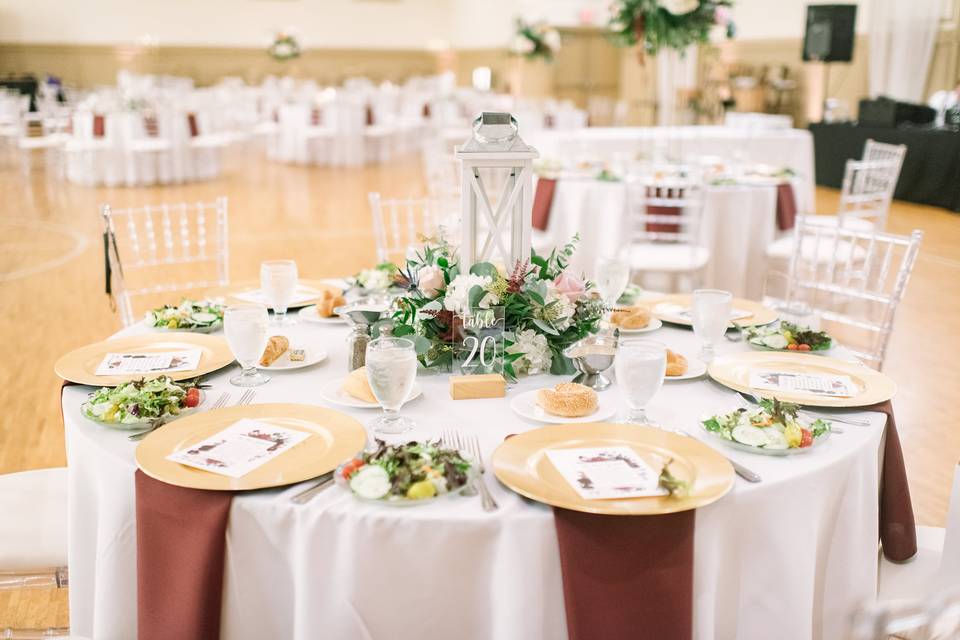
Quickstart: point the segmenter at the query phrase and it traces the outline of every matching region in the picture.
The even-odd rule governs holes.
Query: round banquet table
[[[227,532],[221,637],[233,640],[273,638],[308,639],[323,629],[325,638],[415,639],[453,635],[465,639],[530,640],[567,638],[557,541],[551,508],[514,495],[489,472],[486,479],[501,509],[484,513],[478,497],[455,496],[420,506],[401,508],[361,503],[339,487],[330,487],[304,506],[289,499],[308,484],[241,494],[233,499]],[[704,640],[841,638],[854,605],[875,595],[877,566],[879,461],[885,426],[884,414],[855,412],[870,419],[871,427],[848,427],[808,454],[781,458],[755,455],[713,445],[761,475],[764,482],[752,485],[738,478],[730,494],[696,513],[694,608],[695,637]],[[136,637],[135,444],[123,433],[85,420],[78,411],[90,388],[70,385],[62,390],[69,472],[69,545],[71,630],[75,634],[106,640],[130,640]],[[509,389],[506,399],[451,401],[446,374],[419,377],[424,394],[404,407],[403,413],[417,421],[420,432],[435,435],[447,427],[478,435],[486,461],[506,435],[538,428],[513,414],[507,402],[518,393],[561,381],[553,376],[528,377]],[[329,359],[309,369],[271,373],[272,381],[256,389],[255,403],[278,402],[321,404],[320,383],[346,375],[345,325],[300,324],[287,330],[294,348],[300,343],[324,345]],[[706,379],[666,383],[648,408],[653,420],[704,439],[697,423],[701,416],[738,407],[734,393]],[[689,329],[667,326],[649,335],[681,353],[696,355],[697,342]],[[227,390],[234,405],[243,390],[228,385],[234,365],[208,377],[207,404]],[[744,344],[721,341],[720,355],[749,349]],[[376,415],[370,410],[340,409],[366,423]],[[141,324],[122,332],[124,336],[149,331]],[[618,395],[615,385],[603,393]]]
[[[777,238],[776,212],[777,192],[775,185],[711,185],[704,188],[703,210],[698,232],[699,244],[710,251],[710,258],[702,274],[702,286],[727,290],[739,297],[758,299],[763,295],[763,280],[766,269],[765,249]],[[622,182],[608,182],[579,177],[561,178],[557,180],[547,228],[537,243],[538,247],[563,246],[577,232],[580,237],[577,250],[570,261],[575,270],[592,276],[596,257],[615,255],[630,243],[627,186]]]

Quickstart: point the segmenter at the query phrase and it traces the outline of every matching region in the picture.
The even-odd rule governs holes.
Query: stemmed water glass
[[[701,289],[693,291],[691,313],[694,332],[702,344],[701,357],[706,362],[711,362],[715,355],[714,346],[722,337],[729,326],[732,308],[732,294],[728,291],[708,289]]]
[[[268,339],[268,312],[266,306],[255,304],[243,304],[227,307],[224,312],[224,330],[229,347],[241,367],[241,373],[229,379],[230,384],[243,387],[259,386],[269,381],[270,377],[255,368],[265,349]]]
[[[601,257],[596,260],[595,267],[595,283],[607,309],[614,307],[628,286],[630,277],[630,268],[628,263],[617,258],[609,257]],[[610,312],[606,311],[604,315],[605,319],[609,316]]]
[[[265,299],[274,312],[274,326],[283,326],[296,323],[294,319],[287,319],[286,313],[295,293],[298,280],[297,264],[292,260],[272,260],[262,262],[260,270],[261,289]]]
[[[662,387],[666,366],[666,348],[662,343],[645,339],[621,339],[618,344],[615,362],[616,381],[629,408],[623,422],[631,424],[650,424],[644,408]]]
[[[374,432],[389,435],[396,435],[411,430],[414,425],[413,421],[400,415],[400,409],[412,392],[417,372],[417,360],[414,342],[406,338],[380,337],[370,342],[366,349],[365,363],[368,380],[371,390],[383,409],[383,414],[372,423]]]

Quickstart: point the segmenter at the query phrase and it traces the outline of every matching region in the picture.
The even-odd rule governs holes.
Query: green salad
[[[211,331],[221,326],[223,322],[223,305],[220,301],[208,300],[198,301],[183,299],[178,306],[166,305],[154,309],[147,313],[147,320],[149,325],[156,328],[171,330],[202,331]]]
[[[799,420],[799,405],[773,400],[761,400],[761,404],[753,408],[741,408],[727,414],[713,416],[701,422],[703,427],[723,439],[759,449],[774,450],[800,449],[810,447],[821,438],[829,434],[831,427],[829,422],[818,419],[806,425]]]
[[[468,483],[471,477],[471,465],[457,450],[444,448],[435,443],[423,443],[413,442],[397,445],[389,445],[377,439],[375,451],[366,451],[337,470],[337,483],[349,488],[358,497],[368,500],[381,500],[393,502],[403,502],[429,499],[461,489]]]
[[[201,401],[199,380],[175,382],[165,375],[148,380],[143,379],[126,383],[116,387],[104,387],[90,394],[89,399],[81,407],[81,411],[84,416],[95,421],[108,424],[128,425],[149,423],[159,419],[178,415],[188,409],[198,406]]]
[[[757,347],[773,350],[785,350],[807,352],[829,350],[832,346],[832,339],[826,332],[818,331],[791,323],[783,321],[777,325],[770,326],[746,327],[744,332],[748,342]]]

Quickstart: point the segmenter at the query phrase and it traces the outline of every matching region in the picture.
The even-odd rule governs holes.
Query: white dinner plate
[[[338,315],[336,315],[329,317],[323,317],[319,315],[316,305],[311,305],[302,308],[298,314],[300,319],[308,322],[320,324],[341,324],[347,322],[344,318]]]
[[[540,422],[558,424],[589,423],[603,421],[615,414],[618,406],[616,395],[605,391],[598,393],[598,406],[594,413],[587,416],[571,418],[549,414],[536,403],[537,390],[533,390],[516,395],[510,402],[511,409],[521,417]]]
[[[322,399],[334,404],[345,407],[364,409],[380,409],[379,403],[370,403],[354,397],[345,392],[342,388],[345,378],[337,378],[323,383],[320,388],[320,395]],[[406,402],[413,400],[422,394],[422,390],[418,384],[414,384],[412,391]]]
[[[686,359],[688,367],[686,373],[680,376],[665,376],[664,380],[668,382],[671,381],[675,381],[688,380],[700,377],[707,373],[707,364],[701,360],[697,358],[683,354]]]
[[[291,339],[289,349],[270,365],[265,367],[258,364],[256,368],[266,371],[270,371],[293,370],[312,366],[326,359],[327,355],[326,350],[321,347],[312,347],[307,345],[299,346]],[[290,361],[290,354],[292,350],[297,348],[305,350],[305,359],[302,361]]]
[[[617,327],[620,334],[627,335],[640,334],[657,330],[663,326],[663,322],[659,318],[651,317],[651,318],[647,326],[639,329],[626,329]]]

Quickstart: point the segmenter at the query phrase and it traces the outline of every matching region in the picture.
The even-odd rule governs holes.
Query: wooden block
[[[450,376],[450,395],[455,400],[505,397],[505,378],[500,374],[479,374],[477,375],[464,375]]]

